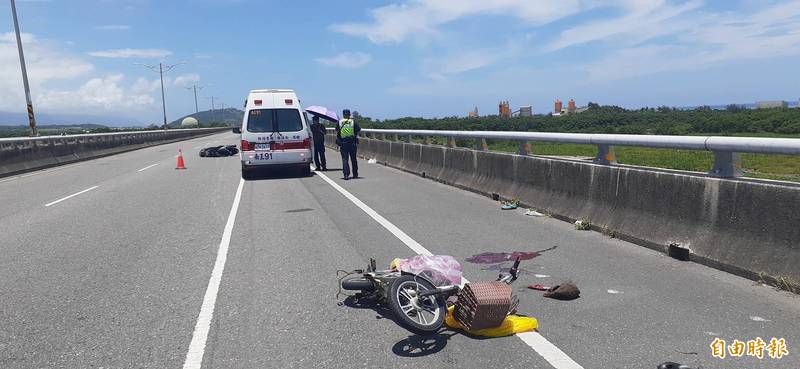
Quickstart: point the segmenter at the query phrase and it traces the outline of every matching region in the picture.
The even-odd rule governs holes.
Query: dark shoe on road
[[[349,180],[350,178],[350,176],[347,176],[347,175],[342,178],[345,180]]]

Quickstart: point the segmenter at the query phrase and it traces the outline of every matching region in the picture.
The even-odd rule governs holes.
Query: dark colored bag
[[[560,300],[573,300],[579,298],[580,292],[578,288],[575,284],[571,283],[562,283],[562,284],[552,287],[544,293],[543,297],[547,297]]]

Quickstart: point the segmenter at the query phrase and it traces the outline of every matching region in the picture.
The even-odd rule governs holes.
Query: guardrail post
[[[530,154],[530,145],[528,141],[521,141],[519,145],[519,149],[518,154],[521,155],[526,156]]]
[[[715,177],[728,178],[741,176],[741,162],[738,153],[726,151],[713,151],[715,159],[714,166],[709,174]]]
[[[484,151],[488,149],[488,145],[487,144],[486,139],[482,138],[476,138],[475,141],[475,150],[480,151]]]
[[[394,134],[393,137],[393,141],[398,142],[400,141],[399,136],[398,134]]]
[[[597,155],[593,161],[594,163],[599,164],[610,165],[617,164],[615,153],[613,147],[609,145],[598,145],[598,151]]]
[[[448,137],[446,146],[449,147],[453,148],[457,146],[456,143],[456,141],[454,137]]]
[[[431,141],[431,137],[429,136],[424,136],[423,140],[423,144],[426,145],[430,145]]]

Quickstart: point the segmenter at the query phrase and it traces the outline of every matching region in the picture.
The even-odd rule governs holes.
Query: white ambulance
[[[234,133],[241,133],[241,157],[242,178],[251,179],[254,170],[261,168],[297,168],[304,177],[310,175],[310,164],[313,158],[312,149],[312,137],[307,118],[294,91],[285,89],[265,89],[250,91],[245,104],[245,111],[241,128],[234,128]]]

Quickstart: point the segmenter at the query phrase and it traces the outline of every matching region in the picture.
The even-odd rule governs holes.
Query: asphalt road
[[[0,368],[178,368],[182,367],[225,368],[449,367],[574,368],[654,368],[663,361],[675,361],[705,368],[800,368],[800,298],[697,264],[677,261],[647,249],[592,232],[576,231],[572,225],[554,219],[526,217],[522,211],[503,211],[490,199],[362,160],[359,180],[344,181],[336,170],[298,179],[289,172],[272,173],[241,183],[237,158],[198,158],[197,149],[213,142],[235,144],[237,136],[225,134],[174,143],[0,180]],[[536,317],[541,327],[533,340],[516,337],[477,339],[449,331],[428,339],[414,336],[395,324],[387,312],[367,306],[338,305],[335,270],[362,268],[371,257],[386,266],[392,258],[414,256],[414,243],[436,254],[449,254],[461,261],[468,280],[494,280],[498,271],[465,260],[482,252],[534,251],[558,247],[522,264],[525,272],[514,285],[522,313]],[[784,338],[790,354],[781,359],[744,357],[712,358],[710,345],[716,337],[727,341]],[[581,288],[581,298],[571,301],[550,300],[525,286],[534,283],[550,285],[569,280]],[[173,170],[178,146],[184,149],[188,170]],[[329,169],[340,168],[338,153],[328,150]],[[558,348],[564,355],[560,361],[551,349]]]

